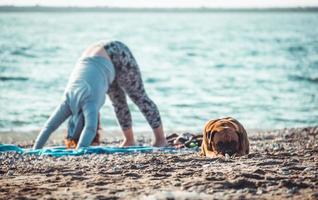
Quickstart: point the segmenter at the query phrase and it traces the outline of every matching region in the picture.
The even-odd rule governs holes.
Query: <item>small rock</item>
[[[288,170],[285,170],[281,172],[283,173],[281,174],[286,175],[290,175],[292,173]]]
[[[129,177],[135,178],[139,178],[142,176],[137,173],[129,172],[126,173],[125,173],[122,175]]]
[[[239,189],[235,192],[239,194],[245,193],[244,192],[244,190],[243,189]]]
[[[230,158],[229,154],[225,154],[225,161],[229,161],[230,159]]]
[[[256,193],[258,195],[259,195],[263,194],[263,190],[262,189],[258,189]]]
[[[63,156],[57,159],[59,161],[65,161],[67,159]]]
[[[178,187],[182,185],[181,184],[180,182],[176,182],[175,184],[174,182],[174,186]]]
[[[15,173],[14,172],[13,170],[9,170],[7,173],[7,176],[11,176]]]
[[[253,172],[257,174],[265,175],[267,173],[265,171],[259,168],[258,168]]]
[[[287,190],[287,194],[291,195],[297,193],[298,192],[298,188],[297,187],[293,187],[293,188]]]
[[[316,192],[312,194],[311,197],[314,199],[318,199],[318,192]]]
[[[206,168],[213,166],[211,164],[211,163],[210,164],[206,164],[201,167]]]
[[[304,169],[303,172],[307,172],[314,171],[314,168],[312,167],[308,167]]]
[[[117,166],[116,166],[112,168],[112,171],[121,171],[121,167]]]
[[[250,181],[243,178],[239,179],[237,179],[233,181],[229,182],[225,182],[224,185],[226,188],[239,189],[248,188],[246,187],[251,188],[257,188],[256,183],[257,182]]]

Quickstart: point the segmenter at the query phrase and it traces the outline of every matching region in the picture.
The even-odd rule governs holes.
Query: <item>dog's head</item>
[[[209,146],[212,147],[213,151],[217,153],[218,154],[223,154],[221,155],[229,154],[230,156],[238,152],[239,148],[239,137],[236,131],[231,127],[224,125],[225,126],[216,127],[212,132],[208,132],[207,135],[209,139]]]
[[[243,155],[248,153],[248,145],[247,136],[246,132],[241,124],[236,120],[232,118],[222,118],[224,119],[211,120],[205,125],[203,133],[203,140],[201,148],[201,154],[207,156],[212,157],[218,155],[223,155],[227,154],[231,156],[235,154],[238,155]]]

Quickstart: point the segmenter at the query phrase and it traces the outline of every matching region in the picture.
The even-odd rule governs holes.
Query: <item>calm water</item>
[[[232,116],[238,119],[249,129],[266,129],[314,125],[318,125],[318,13],[174,13],[172,13],[16,13],[0,13],[0,131],[37,129],[41,127],[60,100],[69,75],[77,58],[87,45],[100,40],[121,40],[130,47],[140,65],[147,92],[159,107],[165,128],[169,130],[200,130],[208,119],[226,116]],[[119,130],[110,101],[102,108],[102,122],[106,130]],[[129,102],[136,130],[149,130],[146,122],[134,104]]]

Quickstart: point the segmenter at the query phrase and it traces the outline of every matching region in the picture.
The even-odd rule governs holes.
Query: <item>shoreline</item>
[[[35,140],[41,129],[39,128],[37,129],[28,130],[24,131],[23,129],[11,130],[0,130],[0,143],[7,144],[14,144],[19,145],[23,147],[27,147],[31,145]],[[119,143],[119,141],[123,139],[122,131],[118,129],[101,129],[101,143],[106,144]],[[280,134],[281,132],[295,130],[299,129],[314,128],[318,126],[307,126],[303,125],[305,126],[292,127],[277,129],[246,129],[249,136],[253,137],[254,136],[260,134],[271,133],[275,133]],[[53,145],[54,146],[59,146],[63,145],[64,135],[67,129],[63,128],[59,128],[59,129],[52,133],[46,145],[47,146]],[[150,142],[151,138],[152,140],[153,134],[149,127],[148,129],[134,131],[136,140],[139,140],[139,142]],[[202,130],[198,130],[192,129],[190,131],[185,129],[178,129],[174,130],[165,130],[166,137],[174,133],[183,133],[187,132],[197,134],[202,134]]]

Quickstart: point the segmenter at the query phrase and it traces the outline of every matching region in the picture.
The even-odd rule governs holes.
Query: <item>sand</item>
[[[124,155],[120,154],[104,155],[87,155],[76,157],[62,157],[58,158],[46,156],[34,156],[11,153],[0,153],[0,199],[80,199],[84,198],[93,199],[246,199],[318,199],[318,127],[309,127],[263,132],[259,132],[249,136],[251,151],[249,155],[237,158],[208,158],[200,157],[197,151],[187,151],[181,150],[177,153],[148,153]],[[149,142],[148,138],[143,138],[140,142]],[[116,140],[111,145],[117,144]],[[26,147],[30,144],[22,144]]]

